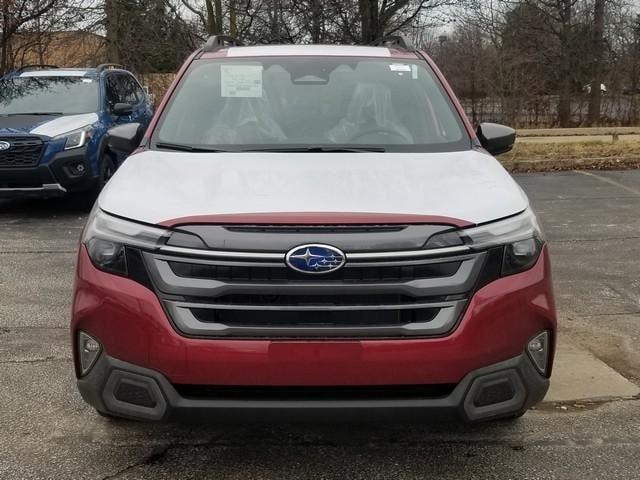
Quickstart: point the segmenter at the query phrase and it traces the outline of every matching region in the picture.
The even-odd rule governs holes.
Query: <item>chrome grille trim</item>
[[[394,251],[382,252],[357,252],[351,253],[345,252],[347,261],[385,260],[426,257],[436,257],[466,252],[471,252],[471,248],[464,245],[448,247],[426,250]],[[209,250],[180,247],[165,245],[158,250],[162,253],[183,255],[190,257],[225,258],[251,259],[257,261],[279,260],[284,261],[285,253],[259,252],[254,252],[223,250]]]
[[[192,257],[226,258],[231,258],[252,259],[257,261],[270,260],[280,260],[284,261],[285,253],[250,252],[238,251],[225,251],[213,250],[195,249],[182,247],[178,247],[165,245],[158,250],[162,253],[177,254]]]
[[[159,261],[174,262],[180,262],[192,264],[227,266],[248,267],[257,267],[274,268],[285,267],[283,254],[279,262],[260,262],[244,260],[236,260],[238,261],[224,259],[197,257],[186,257],[171,255],[155,254],[154,258]]]
[[[371,305],[244,305],[234,304],[202,303],[183,302],[173,301],[166,301],[167,304],[172,303],[175,307],[186,308],[197,308],[217,310],[259,310],[282,311],[338,311],[361,310],[412,310],[424,308],[448,308],[460,302],[461,301],[434,302],[426,302],[399,304]]]
[[[431,257],[447,255],[464,252],[470,252],[471,248],[464,245],[448,247],[426,250],[399,251],[383,252],[377,252],[355,253],[346,254],[348,260],[365,260],[388,259],[414,257]]]
[[[424,265],[468,260],[473,258],[478,254],[474,253],[462,254],[448,257],[437,257],[421,258],[393,261],[395,260],[359,261],[353,261],[352,256],[348,255],[349,261],[342,268],[346,269],[351,268],[386,267]],[[155,254],[154,257],[159,260],[170,262],[179,262],[193,264],[246,267],[285,268],[284,259],[284,253],[281,257],[278,262],[259,262],[247,260],[231,260],[215,258],[197,257],[186,257],[173,255],[159,254]]]

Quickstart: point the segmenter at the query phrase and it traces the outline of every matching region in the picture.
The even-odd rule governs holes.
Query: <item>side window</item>
[[[132,105],[137,105],[143,101],[144,97],[139,94],[140,87],[136,81],[129,75],[121,75],[122,93],[123,102],[128,103]]]
[[[118,75],[111,74],[107,76],[105,82],[106,92],[106,96],[109,109],[110,109],[117,103],[121,103],[120,82],[118,80]]]
[[[106,89],[107,101],[110,108],[114,106],[117,103],[127,103],[135,106],[141,103],[144,99],[144,93],[136,81],[129,74],[110,74],[106,80]]]
[[[135,88],[136,94],[140,103],[144,102],[147,98],[147,95],[144,90],[141,86],[139,82],[136,80],[132,79],[135,86]]]

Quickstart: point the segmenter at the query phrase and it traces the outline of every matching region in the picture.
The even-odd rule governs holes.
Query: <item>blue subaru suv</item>
[[[80,69],[67,69],[44,66],[23,67],[0,78],[0,197],[40,196],[49,197],[75,193],[92,201],[127,155],[109,147],[109,128],[126,123],[137,123],[144,130],[152,117],[152,108],[147,94],[133,75],[113,64],[104,64],[96,68]]]

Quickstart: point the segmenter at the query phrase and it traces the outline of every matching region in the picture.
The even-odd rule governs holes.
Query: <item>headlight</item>
[[[65,139],[65,144],[64,149],[67,150],[82,147],[88,142],[92,135],[93,129],[91,126],[86,126],[79,129],[54,137],[56,139]]]
[[[504,246],[504,254],[502,268],[502,275],[509,275],[526,270],[535,264],[544,244],[544,237],[535,214],[529,209],[522,213],[506,219],[467,229],[444,232],[431,237],[425,246],[427,248],[439,248],[451,246],[465,245],[475,250],[482,250],[498,246]]]
[[[82,241],[86,246],[89,256],[96,267],[104,271],[126,276],[128,272],[126,260],[126,246],[131,246],[149,249],[154,249],[160,245],[161,241],[167,234],[167,230],[121,219],[110,215],[102,211],[96,206],[92,212],[84,231]]]

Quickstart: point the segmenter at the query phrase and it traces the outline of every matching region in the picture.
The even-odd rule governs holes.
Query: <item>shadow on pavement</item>
[[[41,219],[54,217],[58,215],[78,215],[87,214],[92,207],[85,202],[73,197],[63,197],[59,198],[47,198],[41,199],[35,198],[31,199],[27,198],[21,199],[0,199],[0,215],[4,215],[8,214],[17,217],[24,216],[30,219]]]

